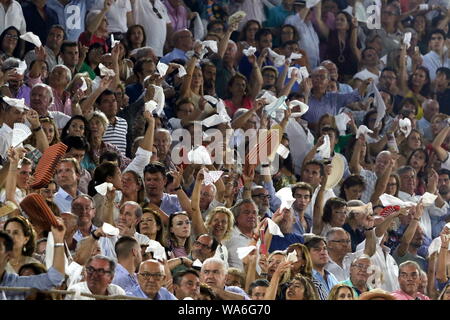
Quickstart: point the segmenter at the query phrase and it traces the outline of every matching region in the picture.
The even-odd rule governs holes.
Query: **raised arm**
[[[355,56],[357,61],[354,62],[358,64],[361,59],[361,52],[359,48],[358,47],[358,22],[355,16],[352,18],[352,22],[351,31],[350,29],[351,34],[350,43],[352,51],[353,52]]]
[[[324,39],[328,39],[329,35],[329,29],[325,22],[322,19],[322,2],[319,2],[314,8],[314,12],[316,23],[316,25],[318,28],[319,33]]]
[[[194,45],[194,55],[188,60],[186,68],[186,72],[187,74],[183,77],[183,81],[180,90],[180,97],[182,98],[189,97],[191,92],[191,84],[193,75],[195,68],[196,65],[200,58],[200,53],[202,48],[202,44],[200,42],[196,42]]]
[[[277,295],[279,284],[282,277],[284,273],[290,269],[292,265],[292,263],[287,261],[284,261],[280,263],[272,276],[269,286],[266,291],[264,299],[267,300],[275,300]]]
[[[448,157],[449,156],[448,151],[443,148],[442,145],[447,136],[450,134],[450,127],[448,126],[441,130],[432,143],[432,146],[437,155],[438,159],[442,162],[444,162]]]
[[[191,208],[192,215],[191,215],[193,230],[195,235],[199,235],[204,234],[209,232],[205,226],[204,221],[202,217],[200,206],[200,195],[203,179],[204,181],[204,174],[202,170],[199,170],[191,197],[191,204],[192,210]]]
[[[440,283],[445,283],[448,281],[447,268],[447,258],[449,245],[450,241],[450,237],[448,235],[448,230],[446,230],[441,233],[440,237],[441,241],[441,246],[438,255],[437,263],[436,278]]]
[[[415,208],[416,209],[411,209],[413,212],[413,218],[407,228],[401,239],[400,245],[398,246],[397,253],[399,257],[403,257],[407,252],[408,247],[415,233],[419,223],[421,217],[423,212],[423,206],[420,202]]]
[[[374,228],[374,221],[373,216],[369,215],[367,215],[364,224],[365,231],[364,233],[366,238],[365,241],[364,254],[369,255],[367,256],[371,257],[375,254],[376,250],[376,240]]]
[[[376,182],[375,189],[371,197],[370,202],[375,203],[379,201],[379,197],[385,192],[389,179],[395,164],[395,160],[391,159],[387,167],[384,171],[380,177],[378,177]]]
[[[251,100],[255,100],[260,91],[261,91],[263,83],[263,79],[260,66],[257,61],[257,58],[253,55],[248,57],[249,62],[253,65],[252,71],[250,77],[250,83],[248,84],[249,94]]]
[[[218,44],[218,57],[221,59],[223,59],[223,57],[226,51],[230,38],[232,33],[238,29],[238,24],[232,24],[231,26],[230,24],[226,32]]]
[[[104,0],[104,6],[100,12],[100,13],[96,15],[91,24],[87,24],[86,29],[90,35],[93,35],[97,30],[100,26],[107,12],[111,6],[113,2],[113,0]]]
[[[321,180],[321,185],[320,185],[316,200],[314,204],[313,213],[313,225],[312,232],[315,234],[321,234],[323,227],[322,214],[323,216],[324,198],[325,188],[327,181],[328,177],[327,173],[325,173]]]
[[[182,167],[177,167],[177,170],[174,170],[168,173],[174,177],[173,183],[176,190],[179,186],[180,187],[176,192],[179,202],[183,210],[187,212],[190,216],[192,214],[191,209],[192,211],[191,201],[184,191],[181,187],[182,183],[183,171]]]
[[[64,236],[66,229],[64,222],[61,217],[56,217],[58,223],[57,227],[51,225],[51,230],[54,240],[55,245],[58,244],[58,246],[54,246],[54,251],[53,262],[52,267],[54,268],[63,275],[65,274],[65,249],[64,245],[59,245],[64,243]]]
[[[362,152],[362,148],[365,143],[365,139],[364,135],[360,135],[360,136],[357,140],[354,146],[354,150],[349,164],[350,173],[359,175],[362,169],[362,167],[360,163],[361,154]]]

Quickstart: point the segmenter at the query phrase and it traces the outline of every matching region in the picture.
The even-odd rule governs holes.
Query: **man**
[[[191,32],[186,29],[182,29],[184,30],[179,30],[174,33],[172,37],[172,41],[174,48],[173,50],[160,59],[160,62],[168,64],[174,60],[178,59],[182,60],[186,62],[188,59],[185,52],[192,50],[194,45],[193,36]]]
[[[57,15],[47,4],[47,0],[32,0],[27,2],[22,5],[23,14],[26,22],[26,32],[32,32],[39,37],[42,43],[44,43],[48,37],[52,27],[58,23],[58,19]],[[31,49],[32,45],[27,43],[27,48]]]
[[[269,286],[269,282],[265,279],[258,279],[253,282],[250,285],[248,290],[250,299],[253,300],[264,300],[266,291]]]
[[[71,95],[66,89],[71,81],[72,79],[72,73],[69,68],[62,64],[57,64],[59,65],[55,65],[49,74],[47,82],[51,86],[53,94],[54,99],[48,110],[61,112],[67,115],[71,116],[72,114],[73,107],[71,99]]]
[[[146,46],[153,48],[154,51],[157,57],[163,57],[163,51],[166,41],[169,40],[173,32],[171,21],[166,8],[160,0],[138,0],[133,2],[133,12],[135,23],[143,26],[146,34],[147,41]]]
[[[97,255],[90,258],[89,259],[85,267],[85,281],[74,284],[67,289],[70,291],[75,291],[78,293],[84,293],[105,296],[118,296],[116,295],[124,296],[125,292],[122,288],[112,283],[114,277],[116,266],[116,262],[112,259],[101,255]],[[88,296],[67,295],[65,300],[95,300],[95,298],[87,297]]]
[[[147,198],[153,204],[157,206],[168,215],[180,211],[185,210],[190,211],[190,202],[180,185],[181,176],[177,175],[174,180],[174,184],[176,193],[175,195],[164,193],[164,187],[167,183],[166,170],[162,163],[154,162],[146,166],[144,170],[144,181]]]
[[[139,285],[136,274],[137,269],[142,261],[141,249],[139,244],[134,238],[127,236],[123,236],[115,243],[115,251],[118,261],[115,274],[112,283],[119,286],[126,292],[135,290]]]
[[[108,119],[109,123],[108,127],[107,127],[103,137],[103,141],[115,145],[120,150],[122,154],[126,154],[127,144],[127,137],[128,125],[125,119],[116,116],[118,112],[117,100],[113,91],[107,89],[103,91],[97,99],[96,102],[98,109],[104,113]]]
[[[352,262],[350,269],[350,276],[347,280],[340,282],[349,286],[353,289],[355,298],[360,296],[361,294],[370,290],[371,289],[367,283],[369,276],[368,270],[371,265],[371,259],[367,256],[363,255]]]
[[[422,135],[425,140],[428,141],[432,142],[434,138],[431,127],[431,120],[435,114],[439,113],[439,109],[440,109],[438,101],[431,99],[426,99],[428,100],[424,101],[422,105],[423,109],[423,117],[419,120],[417,121],[417,125],[418,129]]]
[[[54,98],[51,86],[41,83],[37,83],[39,84],[34,85],[31,91],[30,96],[30,107],[37,112],[40,116],[53,118],[58,129],[62,129],[67,123],[71,118],[70,116],[58,111],[49,111],[49,107],[50,107],[52,103]]]
[[[166,278],[165,270],[163,265],[159,261],[151,259],[141,263],[139,268],[138,277],[139,287],[132,291],[127,292],[127,295],[155,300],[177,300],[177,298],[165,288],[163,286],[165,282]]]
[[[295,222],[294,225],[294,232],[302,236],[306,233],[310,233],[312,226],[312,219],[311,215],[307,215],[306,212],[310,205],[312,201],[313,193],[313,187],[309,184],[305,182],[299,182],[291,187],[293,197],[295,198],[295,202],[294,202],[292,207],[294,211]]]
[[[24,34],[26,31],[26,24],[21,5],[15,0],[0,0],[0,33],[10,26],[16,27],[20,32],[20,34]]]
[[[156,148],[159,161],[164,164],[167,169],[172,170],[176,168],[172,160],[171,156],[171,152],[172,138],[169,131],[166,129],[160,128],[155,131],[154,144]]]
[[[141,96],[144,91],[144,84],[146,78],[150,75],[154,74],[156,70],[156,65],[154,60],[150,58],[142,58],[136,62],[133,68],[133,73],[136,78],[136,81],[127,85],[125,90],[126,94],[129,98],[129,104],[136,102]]]
[[[438,193],[438,196],[433,204],[425,208],[423,213],[420,218],[421,226],[423,229],[424,234],[428,239],[428,241],[438,236],[440,232],[433,234],[433,229],[440,217],[444,216],[447,213],[448,205]],[[408,166],[404,166],[396,170],[400,178],[400,184],[398,197],[402,200],[418,203],[421,197],[415,194],[415,190],[417,181],[417,176],[414,168]],[[434,194],[437,192],[438,179],[438,175],[434,170],[428,175],[427,192]]]
[[[450,69],[445,67],[441,67],[436,70],[435,86],[435,90],[436,100],[438,101],[440,108],[439,112],[445,114],[450,115],[450,90],[449,86],[450,76]]]
[[[113,1],[106,14],[106,17],[108,21],[108,32],[111,33],[122,34],[126,33],[128,28],[134,24],[133,14],[130,0],[117,0]],[[105,2],[111,0],[96,0],[92,8],[94,10],[101,10],[105,7]]]
[[[270,209],[270,202],[269,202],[271,197],[266,189],[262,186],[257,185],[252,187],[251,196],[252,200],[257,204],[259,216],[261,220],[266,217],[272,217],[273,214]]]
[[[430,300],[430,298],[424,295],[418,291],[420,280],[420,266],[416,262],[410,261],[406,261],[399,266],[399,276],[398,278],[400,286],[400,290],[395,291],[391,294],[396,297],[397,300]]]
[[[257,224],[258,209],[254,201],[250,199],[245,199],[237,202],[232,209],[235,219],[235,225],[233,228],[231,238],[225,242],[225,246],[227,247],[229,255],[228,262],[230,267],[234,267],[243,270],[243,264],[241,259],[239,259],[236,250],[241,247],[247,247],[253,238],[253,232]]]
[[[187,270],[176,273],[173,279],[173,283],[174,293],[175,297],[179,300],[183,300],[186,298],[191,298],[195,300],[199,299],[200,293],[200,278],[198,272],[192,269],[187,269]]]
[[[337,84],[339,94],[340,93],[351,93],[353,90],[351,86],[347,84],[338,82],[338,75],[339,77],[338,69],[335,63],[330,60],[325,60],[321,62],[320,66],[321,66],[325,67],[328,71],[330,76],[330,80],[336,82]]]
[[[355,85],[359,87],[359,81],[363,81],[369,78],[373,79],[374,83],[378,84],[380,73],[379,64],[380,66],[380,59],[376,50],[370,47],[366,47],[361,53],[361,64],[364,68],[359,72],[354,75],[353,78],[357,84]]]
[[[216,91],[216,79],[217,71],[216,67],[212,62],[208,61],[209,62],[204,62],[201,64],[203,79],[203,86],[204,94],[207,95],[213,96],[217,96]]]
[[[81,33],[85,31],[86,28],[85,19],[87,13],[91,8],[95,1],[81,0],[48,0],[48,6],[55,11],[58,17],[59,23],[64,27],[67,38],[70,41],[77,41]]]
[[[264,26],[268,28],[276,28],[281,27],[284,23],[285,19],[289,16],[293,14],[295,14],[293,6],[294,1],[292,0],[282,0],[280,5],[270,8],[267,12],[267,19],[264,23]]]
[[[50,29],[47,37],[45,38],[46,40],[44,48],[46,55],[46,61],[48,65],[48,69],[51,70],[59,63],[58,54],[59,56],[61,46],[64,40],[65,34],[64,28],[61,25],[55,24]],[[36,60],[36,54],[34,50],[31,50],[25,55],[24,59],[29,68],[32,61]],[[28,23],[26,27],[29,27]],[[28,28],[27,31],[31,31]]]
[[[326,266],[329,261],[329,258],[327,248],[327,243],[325,239],[319,236],[312,236],[305,244],[308,249],[310,254],[313,267],[313,282],[316,288],[319,295],[320,300],[327,300],[329,294],[332,287],[338,283],[338,282],[334,275],[325,269]]]
[[[200,281],[209,285],[214,292],[219,297],[224,300],[249,300],[249,298],[245,292],[245,291],[238,287],[233,286],[229,287],[225,286],[225,282],[227,273],[226,265],[221,259],[215,258],[210,258],[205,260],[202,266],[200,276]]]
[[[61,218],[56,218],[58,223],[57,227],[52,226],[51,231],[53,235],[54,243],[53,264],[48,270],[48,272],[39,275],[22,277],[16,274],[12,274],[5,271],[6,266],[13,253],[14,242],[10,235],[0,230],[0,286],[11,287],[29,287],[41,290],[47,290],[59,286],[63,282],[65,273],[64,236],[66,230],[63,222]],[[0,297],[4,300],[25,300],[26,293],[22,291],[18,292],[10,291],[4,291],[0,293]]]
[[[264,49],[268,48],[272,48],[273,35],[271,30],[266,28],[262,28],[257,32],[255,36],[256,46],[257,51],[255,52],[255,56],[258,57],[262,54]],[[253,67],[249,60],[247,56],[244,55],[241,59],[239,65],[239,72],[246,76],[246,78],[250,80],[250,77],[252,73]],[[266,56],[261,67],[268,65],[273,65],[273,62]]]
[[[299,234],[295,232],[294,225],[296,223],[296,219],[293,208],[289,209],[284,208],[281,212],[281,210],[277,210],[272,217],[272,221],[276,223],[279,227],[284,237],[277,235],[273,235],[270,243],[269,252],[273,252],[278,250],[282,250],[286,248],[290,245],[296,243],[304,243],[303,234]]]
[[[8,149],[11,145],[12,134],[14,125],[16,123],[24,123],[26,113],[30,109],[24,104],[22,107],[18,106],[10,105],[2,99],[1,108],[1,116],[3,121],[0,130],[0,158],[6,161]],[[37,127],[33,127],[32,130],[38,129]]]
[[[450,200],[450,170],[446,169],[440,169],[438,173],[439,175],[438,186],[438,190],[440,195],[444,200],[447,204]]]
[[[85,155],[89,148],[89,145],[84,137],[76,136],[66,136],[62,141],[67,147],[66,153],[64,157],[67,158],[72,158],[76,159],[78,163],[81,163]],[[88,194],[88,185],[91,180],[91,174],[84,168],[80,167],[81,171],[79,180],[78,185],[78,189],[81,193]]]
[[[80,177],[80,168],[79,164],[76,159],[72,158],[65,158],[60,161],[57,166],[56,171],[56,183],[59,188],[57,192],[54,197],[54,201],[58,207],[61,212],[71,212],[71,206],[73,199],[82,193],[78,189],[78,184]]]
[[[78,65],[79,65],[79,52],[78,43],[74,41],[64,41],[61,46],[60,54],[60,58],[62,59],[63,64],[69,68],[71,72],[72,76],[76,74]]]
[[[446,38],[446,34],[443,30],[437,29],[430,33],[429,39],[428,43],[430,50],[427,54],[423,56],[423,61],[422,65],[429,70],[429,75],[432,82],[436,79],[436,72],[439,67],[450,67],[450,60],[446,54],[445,47]]]
[[[343,94],[332,92],[327,92],[330,79],[328,71],[325,67],[320,66],[315,69],[314,70],[311,75],[312,83],[312,89],[310,94],[309,92],[309,101],[308,105],[310,106],[309,110],[304,114],[303,118],[309,122],[310,122],[309,127],[314,131],[321,116],[327,113],[333,115],[337,115],[342,108],[353,102],[360,101],[365,92],[368,82],[366,81],[360,86],[358,90],[355,90],[350,93]]]

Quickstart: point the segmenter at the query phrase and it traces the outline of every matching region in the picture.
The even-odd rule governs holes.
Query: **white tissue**
[[[421,197],[422,203],[425,207],[433,205],[438,196],[427,192],[425,192]]]
[[[25,103],[25,99],[23,98],[20,99],[10,98],[6,96],[3,97],[4,102],[11,106],[15,107],[22,110],[29,110]]]
[[[330,158],[331,154],[331,150],[330,139],[328,135],[325,135],[324,138],[323,144],[317,148],[317,150],[321,158],[326,159]]]
[[[279,227],[275,222],[270,219],[268,219],[268,229],[271,234],[275,236],[277,236],[284,237],[284,236]],[[282,210],[281,208],[280,206],[280,210]]]
[[[285,188],[281,188],[278,192],[277,190],[276,194],[275,194],[277,198],[281,200],[281,204],[279,208],[279,210],[288,209],[290,209],[295,201],[295,199],[292,194],[292,189],[289,187],[283,187]]]
[[[406,136],[404,137],[408,137],[412,130],[412,126],[411,121],[409,118],[399,119],[399,125],[400,131]]]
[[[396,197],[385,193],[386,194],[382,194],[379,198],[382,203],[382,204],[384,207],[389,206],[395,206],[397,205],[401,207],[402,208],[406,208],[411,207],[416,205],[415,203],[407,201],[403,201],[400,199]]]
[[[159,77],[164,77],[166,74],[169,67],[167,64],[160,62],[158,62],[157,67],[156,65],[159,75],[161,76]]]
[[[210,48],[214,53],[218,53],[218,50],[217,41],[213,40],[207,40],[202,42],[203,46]]]
[[[275,66],[278,67],[283,66],[285,62],[285,56],[277,54],[277,53],[272,50],[273,49],[268,48],[268,52],[270,57],[271,57],[273,61]]]
[[[206,186],[209,185],[213,184],[219,180],[223,173],[223,171],[206,171],[205,169],[204,174],[204,183]]]
[[[228,25],[233,25],[231,24],[239,23],[246,17],[246,13],[243,11],[237,11],[228,18]]]
[[[199,259],[197,259],[193,262],[192,266],[195,267],[201,268],[203,264],[202,263]]]
[[[82,84],[80,88],[81,91],[85,92],[88,88],[86,81],[84,78],[85,77],[81,77]]]
[[[105,222],[104,222],[102,226],[102,229],[105,234],[112,236],[119,236],[120,230],[112,225]]]
[[[347,114],[343,112],[335,116],[335,119],[336,125],[340,133],[340,135],[345,135],[346,130],[347,128],[347,124],[351,119]]]
[[[191,164],[210,165],[212,165],[212,161],[209,153],[207,149],[203,146],[198,146],[198,147],[188,152],[188,153],[187,157]]]
[[[25,75],[24,74],[27,68],[27,65],[25,61],[20,61],[19,64],[19,66],[15,68],[17,73],[21,75]]]
[[[250,46],[249,48],[245,49],[243,49],[243,54],[248,57],[249,56],[254,55],[257,50],[255,47]]]
[[[150,240],[150,242],[148,246],[145,251],[147,253],[152,252],[153,258],[157,260],[167,260],[165,249],[159,242],[154,240]]]
[[[100,72],[102,77],[103,76],[114,77],[115,75],[115,74],[114,70],[108,68],[101,63],[99,65]]]
[[[283,145],[284,144],[279,144],[278,148],[277,149],[276,153],[282,157],[284,159],[285,159],[289,156],[290,150]]]
[[[300,59],[304,56],[302,54],[293,52],[289,58],[289,60],[292,60],[290,61]]]
[[[178,70],[178,75],[180,78],[184,77],[187,73],[185,68],[183,67],[185,66],[179,65]]]
[[[356,138],[358,139],[360,135],[364,135],[367,141],[368,137],[369,138],[368,134],[371,133],[373,133],[373,131],[369,129],[364,125],[360,125],[357,130],[356,134]]]
[[[407,44],[406,45],[407,50],[410,46],[410,45],[412,34],[411,32],[407,32],[404,34],[403,43],[403,44]]]
[[[95,186],[95,190],[100,194],[103,196],[105,196],[106,195],[108,191],[112,190],[113,186],[113,184],[111,183],[105,182],[99,185]]]
[[[299,70],[302,77],[302,79],[306,79],[309,78],[309,73],[306,67],[301,67]]]
[[[39,37],[32,32],[27,32],[19,37],[25,41],[29,42],[33,44],[37,47],[41,47],[42,45],[42,43]]]
[[[301,117],[304,114],[309,110],[309,106],[306,104],[300,101],[296,100],[292,100],[289,104],[289,108],[291,109],[295,107],[296,106],[300,106],[300,112],[297,112],[291,113],[291,118]]]
[[[119,41],[114,39],[114,34],[111,34],[111,48],[113,48],[119,43],[121,42]]]
[[[236,253],[237,251],[238,258],[241,260],[251,253],[252,251],[256,249],[256,246],[253,245],[251,246],[237,248]]]
[[[320,4],[320,0],[306,0],[306,7],[309,9],[315,7],[319,2]]]
[[[287,261],[289,262],[296,263],[298,260],[298,258],[296,250],[295,250],[291,252],[287,255]]]

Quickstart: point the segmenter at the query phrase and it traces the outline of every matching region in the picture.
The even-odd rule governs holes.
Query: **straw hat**
[[[360,295],[359,300],[396,300],[396,298],[387,292],[381,289],[374,289],[368,292],[365,292]]]

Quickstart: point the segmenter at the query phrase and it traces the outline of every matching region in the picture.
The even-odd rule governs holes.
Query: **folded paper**
[[[19,64],[19,66],[15,68],[17,73],[21,75],[25,75],[24,74],[27,69],[27,65],[25,61],[20,61]]]
[[[204,174],[204,183],[205,185],[209,185],[213,184],[219,180],[223,173],[223,171],[206,171],[205,169]]]
[[[95,190],[101,195],[104,196],[106,195],[108,191],[112,190],[113,186],[113,184],[111,183],[105,182],[99,185],[95,186]]]
[[[167,256],[165,250],[165,249],[159,242],[154,240],[150,240],[148,246],[145,251],[146,253],[150,253],[151,252],[154,259],[159,260],[167,260]]]
[[[101,76],[115,77],[115,73],[114,70],[108,68],[101,63],[100,62],[99,67]]]
[[[202,42],[203,46],[210,48],[214,53],[218,53],[218,48],[217,41],[213,40],[207,40]]]
[[[249,56],[254,55],[257,50],[255,47],[250,46],[249,48],[245,49],[243,49],[243,54],[248,57]]]
[[[82,84],[80,88],[81,91],[85,92],[88,88],[86,81],[84,78],[85,77],[81,77]]]
[[[158,72],[160,76],[160,77],[164,77],[166,74],[169,67],[167,64],[160,62],[158,62],[157,67]]]
[[[412,35],[412,33],[411,32],[407,32],[404,34],[403,43],[404,45],[405,43],[407,50],[410,46]]]
[[[189,160],[191,164],[210,165],[212,165],[212,161],[209,153],[207,149],[203,146],[198,146],[198,147],[188,152],[188,160]]]
[[[399,125],[400,131],[406,136],[404,137],[408,137],[412,130],[412,126],[411,121],[409,118],[399,119]]]
[[[247,256],[254,250],[256,249],[256,246],[252,245],[253,246],[241,247],[237,248],[236,253],[237,251],[238,258],[241,260],[245,258]]]
[[[239,23],[246,17],[246,13],[243,11],[238,11],[228,17],[228,25],[230,25],[234,24]]]
[[[400,208],[406,208],[411,207],[416,205],[414,202],[404,201],[396,197],[385,193],[386,194],[382,194],[379,198],[383,206],[400,206]]]
[[[325,135],[324,138],[322,145],[317,148],[319,155],[322,159],[326,159],[330,158],[331,154],[331,150],[330,139],[328,135]]]
[[[368,126],[362,125],[360,125],[357,130],[356,134],[356,138],[359,138],[362,134],[367,140],[369,137],[369,135],[367,135],[374,132],[366,127]]]
[[[292,206],[295,201],[295,199],[292,194],[292,189],[289,187],[284,187],[277,191],[275,195],[281,202],[281,204],[279,208],[280,211],[284,209],[291,209]]]
[[[304,56],[302,54],[293,52],[289,58],[291,61],[294,60],[300,59]]]
[[[377,128],[381,126],[382,119],[385,117],[386,111],[386,106],[382,97],[376,85],[375,86],[375,82],[371,82],[370,86],[369,91],[374,93],[374,103],[377,109],[377,117],[374,125],[376,129]]]
[[[284,159],[285,159],[289,156],[290,150],[283,145],[284,144],[280,144],[277,149],[276,153],[282,157]]]
[[[277,68],[278,67],[283,66],[285,62],[285,56],[277,54],[277,53],[272,50],[273,49],[268,48],[268,53]]]
[[[184,77],[187,73],[185,68],[183,67],[185,66],[179,65],[178,70],[178,75],[180,78]]]
[[[339,131],[341,136],[345,135],[348,122],[352,119],[344,112],[335,116],[335,120],[337,128]]]
[[[284,237],[284,236],[279,227],[275,222],[270,219],[268,219],[268,229],[270,233],[274,236],[277,236]],[[282,210],[281,208],[280,206],[280,210]]]
[[[197,259],[193,262],[192,266],[194,267],[201,268],[203,264],[202,263],[199,259]]]
[[[300,117],[304,114],[309,110],[309,106],[306,104],[300,101],[296,100],[292,100],[289,104],[289,108],[292,109],[296,107],[296,106],[300,107],[300,112],[295,112],[291,113],[291,117],[293,118]]]
[[[298,258],[296,250],[295,250],[291,252],[287,255],[287,261],[289,262],[296,263],[298,260]]]
[[[113,48],[119,43],[121,42],[117,40],[115,40],[114,35],[115,34],[111,34],[111,48]]]
[[[11,106],[12,106],[21,110],[21,111],[28,110],[29,110],[29,106],[28,108],[25,103],[25,99],[23,98],[20,99],[10,98],[6,96],[3,96],[3,98],[4,102]]]
[[[301,67],[299,70],[302,77],[302,79],[306,79],[309,78],[309,73],[306,67]]]
[[[421,197],[420,199],[422,203],[425,207],[433,205],[438,196],[427,192],[425,192]]]
[[[42,45],[42,43],[39,37],[32,32],[27,32],[19,37],[25,41],[29,42],[33,44],[37,47],[41,47]]]
[[[306,7],[309,9],[314,7],[321,2],[319,1],[321,0],[306,0]]]

